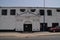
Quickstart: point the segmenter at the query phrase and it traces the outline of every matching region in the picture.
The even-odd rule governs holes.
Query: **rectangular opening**
[[[52,23],[52,27],[60,26],[59,25],[59,23]]]
[[[16,11],[15,9],[11,9],[10,11],[10,15],[15,15]]]
[[[40,23],[40,31],[48,31],[47,23]]]
[[[32,30],[32,24],[24,24],[24,31],[27,32],[31,32]]]
[[[48,16],[52,16],[52,10],[47,10],[47,14]]]
[[[57,12],[60,12],[60,9],[56,9]]]
[[[40,12],[40,15],[44,15],[45,11],[43,10],[38,11]]]
[[[7,15],[7,9],[2,9],[2,15]]]

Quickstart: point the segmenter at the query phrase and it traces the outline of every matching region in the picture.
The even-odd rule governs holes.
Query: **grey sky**
[[[43,7],[43,4],[44,0],[0,0],[0,6],[25,6],[38,7]],[[45,0],[45,6],[48,7],[60,7],[60,0]]]

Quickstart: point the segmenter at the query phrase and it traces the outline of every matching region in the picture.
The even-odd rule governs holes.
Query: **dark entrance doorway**
[[[24,24],[24,31],[27,32],[31,32],[32,30],[32,24]]]
[[[48,31],[47,23],[40,23],[40,31]]]

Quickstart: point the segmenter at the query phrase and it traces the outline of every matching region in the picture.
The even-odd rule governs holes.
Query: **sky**
[[[0,0],[0,6],[16,6],[21,7],[19,6],[25,7],[23,6],[28,7],[44,7],[44,0]],[[45,7],[60,7],[60,0],[45,0]]]

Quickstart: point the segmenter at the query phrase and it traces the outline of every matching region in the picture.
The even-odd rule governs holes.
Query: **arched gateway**
[[[32,25],[31,21],[25,21],[23,25],[25,33],[26,32],[31,32],[32,30]]]

